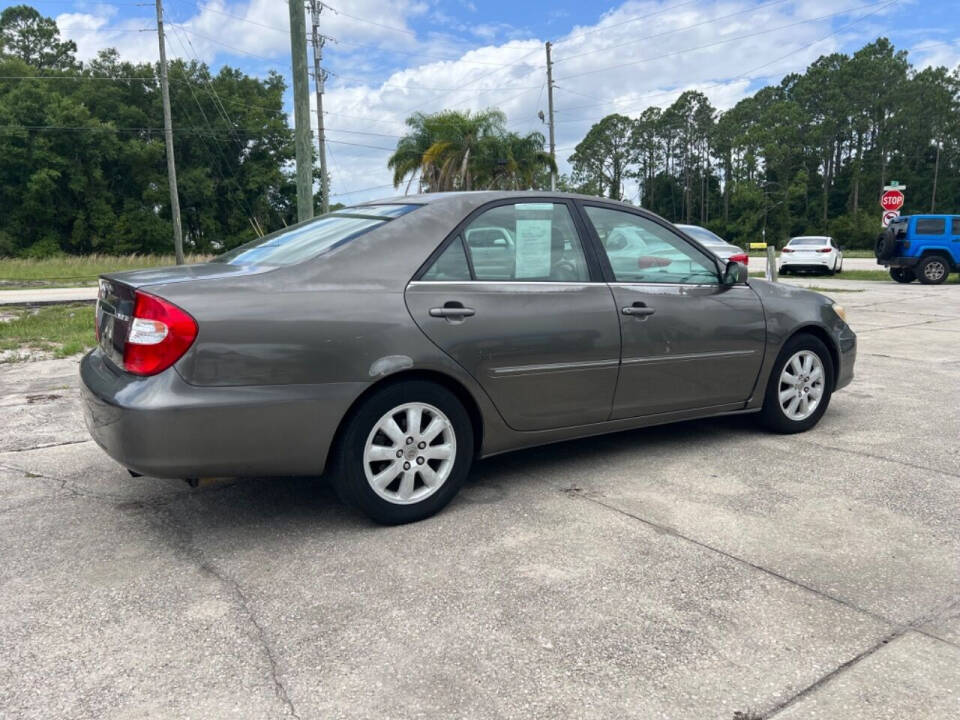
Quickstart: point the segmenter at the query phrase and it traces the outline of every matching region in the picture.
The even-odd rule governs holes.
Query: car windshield
[[[211,262],[239,265],[255,264],[274,265],[291,265],[311,258],[385,224],[394,218],[416,209],[419,205],[377,205],[346,208],[282,229],[234,249],[215,258]]]
[[[714,233],[707,229],[699,226],[685,225],[678,225],[677,227],[696,240],[705,245],[727,245],[728,243]]]
[[[798,237],[790,240],[788,244],[790,246],[823,246],[829,244],[829,239],[824,237]]]

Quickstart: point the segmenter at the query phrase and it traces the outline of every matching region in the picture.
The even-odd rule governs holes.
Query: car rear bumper
[[[835,260],[827,255],[822,257],[814,257],[792,258],[788,259],[781,257],[780,264],[780,268],[787,267],[800,269],[803,268],[819,269],[826,268],[832,268]]]
[[[118,371],[97,348],[84,357],[80,365],[81,393],[85,422],[92,437],[115,461],[141,474],[158,477],[185,478],[226,476],[313,475],[323,472],[327,453],[341,418],[366,385],[362,383],[225,387],[200,387],[187,384],[173,367],[152,377],[139,377]]]
[[[904,257],[885,258],[876,260],[878,264],[886,267],[911,269],[917,266],[921,258],[919,257]]]

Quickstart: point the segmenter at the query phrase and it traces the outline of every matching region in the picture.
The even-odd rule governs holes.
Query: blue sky
[[[331,0],[321,16],[322,32],[338,40],[325,48],[324,65],[330,72],[325,99],[334,200],[349,202],[392,194],[386,160],[410,112],[499,107],[507,113],[510,128],[520,131],[546,130],[537,117],[538,110],[547,111],[543,42],[554,42],[558,160],[562,171],[573,148],[594,121],[613,111],[635,116],[649,105],[668,105],[684,89],[700,89],[720,110],[789,72],[800,71],[819,55],[839,50],[851,51],[883,34],[909,53],[915,66],[960,64],[960,0],[626,0],[622,2],[508,2],[501,0]],[[225,63],[260,76],[273,69],[289,78],[288,6],[280,0],[215,1],[166,0],[169,54],[206,60],[215,69]],[[57,0],[32,2],[42,13],[56,18],[63,35],[75,41],[84,60],[105,47],[117,47],[126,59],[156,61],[156,36],[140,29],[155,27],[152,3]]]

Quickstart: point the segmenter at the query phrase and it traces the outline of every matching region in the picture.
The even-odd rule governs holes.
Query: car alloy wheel
[[[786,417],[795,422],[801,422],[813,415],[819,405],[825,386],[825,375],[822,362],[817,354],[810,350],[802,350],[795,353],[784,366],[779,379],[778,395],[781,409]]]
[[[421,402],[410,402],[398,406],[384,414],[374,425],[367,438],[363,453],[363,467],[366,478],[373,492],[387,502],[403,505],[418,503],[430,497],[440,489],[449,477],[456,460],[457,442],[453,425],[446,415],[435,406]]]
[[[922,276],[929,284],[937,284],[943,282],[948,272],[946,264],[944,261],[938,258],[933,258],[926,261],[922,268]]]

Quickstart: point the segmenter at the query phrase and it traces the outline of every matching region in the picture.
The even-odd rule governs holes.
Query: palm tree
[[[394,186],[398,187],[406,178],[408,187],[418,172],[427,192],[479,189],[495,187],[508,188],[529,187],[535,184],[535,175],[553,166],[552,161],[543,150],[543,136],[537,132],[522,137],[505,129],[506,117],[500,110],[489,109],[473,113],[469,112],[445,111],[431,115],[416,113],[405,121],[411,131],[398,142],[396,152],[388,159],[388,167],[394,171]]]

